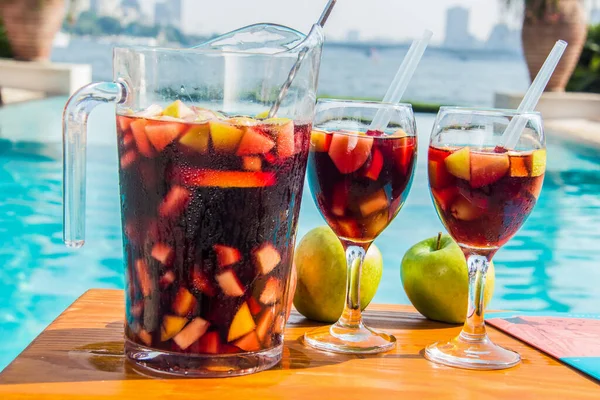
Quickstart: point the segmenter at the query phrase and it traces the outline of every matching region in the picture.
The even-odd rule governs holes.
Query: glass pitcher
[[[322,27],[315,25],[307,37],[286,27],[259,24],[236,31],[191,49],[164,49],[144,47],[114,48],[114,82],[93,83],[77,91],[68,102],[63,117],[64,163],[64,240],[68,247],[81,247],[85,241],[86,123],[90,111],[99,103],[116,102],[116,114],[126,290],[125,355],[138,369],[161,374],[196,376],[235,376],[272,368],[282,357],[283,331],[291,303],[289,289],[292,273],[293,251],[305,173],[323,39]],[[279,96],[281,101],[275,117],[267,115]],[[293,81],[286,92],[279,90],[293,73]],[[292,68],[300,57],[300,68]]]

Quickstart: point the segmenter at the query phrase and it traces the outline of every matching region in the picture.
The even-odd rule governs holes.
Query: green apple
[[[297,285],[294,300],[294,305],[301,314],[310,319],[325,322],[336,322],[342,314],[345,300],[347,270],[345,252],[339,240],[333,231],[327,225],[310,230],[302,239],[295,250],[295,263],[297,271]],[[361,271],[360,294],[361,308],[365,309],[375,295],[382,275],[383,265],[383,260],[380,252],[375,245],[371,245],[366,255]]]
[[[401,266],[401,277],[405,292],[413,305],[419,312],[429,319],[451,323],[463,323],[466,317],[468,302],[468,273],[465,258],[460,248],[451,237],[440,233],[437,237],[430,238],[417,243],[406,252],[403,258]],[[487,305],[491,299],[494,291],[495,275],[493,263],[490,263],[486,278],[484,293],[484,304]]]

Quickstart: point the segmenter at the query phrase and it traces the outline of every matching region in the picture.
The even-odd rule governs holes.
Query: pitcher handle
[[[90,113],[98,104],[111,102],[124,103],[127,97],[127,86],[121,82],[101,82],[99,83],[92,83],[81,88],[71,96],[66,105],[63,114],[63,240],[68,247],[78,248],[84,245],[85,238],[86,173],[87,120]]]

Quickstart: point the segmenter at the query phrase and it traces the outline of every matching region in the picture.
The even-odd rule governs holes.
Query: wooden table
[[[421,356],[424,346],[438,339],[448,338],[457,334],[460,328],[426,320],[408,306],[371,305],[365,317],[370,326],[390,331],[398,338],[396,351],[374,356],[349,356],[320,352],[306,347],[300,342],[303,332],[316,325],[293,312],[286,331],[284,357],[280,365],[268,371],[242,377],[219,379],[149,379],[137,374],[125,360],[123,354],[123,326],[124,304],[122,290],[90,290],[82,296],[61,315],[14,361],[0,375],[0,399],[70,399],[74,398],[165,399],[278,399],[291,398],[312,399],[355,398],[367,400],[382,399],[474,399],[481,400],[494,398],[513,399],[600,399],[600,385],[595,381],[518,341],[492,328],[488,331],[495,342],[519,352],[523,358],[522,364],[512,369],[500,371],[473,371],[450,368],[429,363]]]

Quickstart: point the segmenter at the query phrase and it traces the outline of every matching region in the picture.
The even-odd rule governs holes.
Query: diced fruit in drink
[[[345,181],[343,181],[336,184],[333,189],[331,212],[335,215],[340,217],[345,215],[345,211],[347,206],[348,194],[348,186]]]
[[[279,158],[287,158],[293,156],[297,151],[295,148],[294,125],[293,121],[289,121],[282,125],[275,125],[271,126],[271,131],[274,132],[277,144],[277,154]]]
[[[531,171],[531,176],[534,177],[540,176],[545,173],[546,165],[546,149],[540,149],[533,151],[530,160],[529,170]]]
[[[269,332],[275,316],[274,309],[272,308],[266,308],[260,316],[257,322],[256,333],[260,341],[263,342]]]
[[[230,342],[235,340],[245,335],[254,330],[256,326],[253,318],[251,314],[248,306],[245,301],[240,307],[236,313],[232,321],[229,329],[227,341]]]
[[[220,347],[221,351],[220,352],[224,354],[232,354],[239,353],[241,352],[240,348],[237,347],[231,344],[224,344]]]
[[[136,301],[131,307],[131,315],[134,317],[140,317],[143,311],[143,302],[141,301]]]
[[[137,148],[140,153],[146,157],[154,157],[154,152],[150,143],[147,136],[145,128],[148,122],[147,120],[143,119],[137,119],[130,124],[131,129]]]
[[[269,152],[271,153],[268,153],[263,156],[266,161],[271,164],[275,164],[276,163],[278,159],[277,158],[273,153],[274,152]]]
[[[164,315],[161,330],[161,341],[165,341],[172,338],[181,331],[188,321],[187,318],[171,315]]]
[[[244,156],[246,157],[242,157],[242,161],[243,169],[249,171],[261,171],[262,167],[262,161],[260,157],[256,156]]]
[[[280,314],[279,316],[278,314],[273,325],[273,333],[279,334],[283,333],[285,322],[284,316]]]
[[[234,153],[244,132],[243,130],[226,122],[212,120],[209,121],[210,129],[210,134],[215,152],[220,153]]]
[[[235,248],[223,245],[214,245],[213,248],[215,252],[217,257],[217,261],[218,265],[222,268],[239,262],[243,258],[239,250]]]
[[[207,330],[210,324],[205,320],[199,317],[197,317],[189,323],[177,334],[173,337],[173,341],[183,350],[187,349],[190,345],[197,341]]]
[[[250,127],[246,128],[238,147],[236,154],[239,156],[252,155],[258,155],[267,153],[275,146],[275,142],[271,139],[263,134],[257,129]]]
[[[124,116],[117,115],[117,123],[119,128],[121,132],[124,132],[130,128],[130,125],[134,119]]]
[[[189,314],[195,306],[196,300],[193,294],[189,292],[186,288],[182,287],[178,291],[173,302],[172,306],[173,312],[177,315],[181,316],[185,316]]]
[[[371,159],[365,171],[364,176],[375,181],[378,179],[380,174],[383,167],[383,157],[381,152],[379,149],[375,149],[372,153]]]
[[[185,124],[177,122],[156,122],[152,123],[148,123],[145,128],[146,134],[148,139],[156,150],[160,152],[181,135],[181,133],[188,128]]]
[[[374,238],[380,234],[385,228],[388,224],[389,216],[388,212],[384,210],[384,211],[374,214],[366,225],[365,228],[366,238]],[[397,207],[394,209],[398,209]]]
[[[470,167],[470,156],[471,152],[469,147],[464,147],[454,152],[447,157],[446,157],[444,161],[448,172],[456,177],[469,181],[471,168]]]
[[[466,199],[472,204],[480,208],[485,209],[489,206],[490,198],[489,192],[480,188],[473,188],[469,185],[457,185],[458,193]]]
[[[136,272],[137,277],[141,292],[144,297],[150,296],[152,289],[152,281],[149,272],[148,267],[145,261],[141,259],[137,259],[135,264]]]
[[[164,265],[169,266],[172,260],[174,254],[173,249],[169,246],[163,243],[156,243],[153,247],[151,251],[151,256],[158,261]]]
[[[120,161],[120,165],[122,169],[126,169],[131,166],[135,162],[137,158],[137,154],[135,150],[128,150],[121,156]]]
[[[531,189],[530,187],[529,193],[535,197],[537,199],[539,196],[541,192],[543,184],[543,179],[541,178],[537,178],[539,179],[534,180]]]
[[[174,185],[171,189],[167,194],[163,201],[160,205],[158,211],[160,216],[165,217],[176,217],[184,210],[188,203],[191,197],[191,192],[185,188],[180,186]]]
[[[210,332],[206,332],[199,340],[195,349],[197,353],[215,354],[219,354],[221,351],[221,346],[222,346],[218,331],[212,331]]]
[[[252,331],[234,342],[233,344],[237,347],[245,351],[250,352],[260,350],[261,346],[256,332]]]
[[[196,118],[196,113],[182,102],[180,100],[176,100],[176,101],[172,103],[163,110],[162,115],[180,119],[192,120]]]
[[[255,298],[251,296],[247,299],[247,303],[249,307],[251,314],[254,316],[258,315],[261,311],[262,310],[262,306],[260,304]]]
[[[281,261],[281,257],[277,249],[273,245],[269,243],[265,243],[257,249],[253,251],[254,258],[257,269],[260,274],[265,275],[269,274]]]
[[[210,187],[218,187],[227,188],[232,187],[247,188],[273,186],[276,182],[276,176],[274,172],[255,172],[215,170],[207,169],[180,168],[176,174],[181,183],[189,186]]]
[[[175,275],[173,271],[169,270],[164,273],[161,277],[159,281],[159,284],[163,289],[171,285],[175,280]]]
[[[361,236],[361,231],[356,221],[352,219],[338,219],[336,224],[338,228],[339,232],[343,237],[350,238],[357,238]]]
[[[370,154],[373,143],[373,137],[361,137],[354,135],[336,133],[332,135],[330,147],[328,153],[333,162],[342,174],[348,174],[357,171],[366,161]]]
[[[231,270],[227,270],[223,272],[216,275],[216,279],[224,294],[228,296],[237,297],[244,295],[244,288],[242,284],[239,280],[235,273]]]
[[[366,217],[376,212],[384,209],[388,207],[389,203],[387,195],[384,189],[381,189],[376,192],[366,197],[360,202],[359,207],[361,214]]]
[[[239,117],[235,117],[229,118],[228,122],[231,124],[243,127],[250,127],[258,125],[259,122],[255,119],[247,116],[241,116]]]
[[[482,216],[485,210],[476,206],[468,201],[464,196],[458,196],[452,204],[450,210],[451,213],[454,218],[464,221],[471,221],[476,219]]]
[[[192,272],[192,284],[193,288],[197,290],[210,297],[215,296],[216,294],[216,290],[212,284],[209,279],[201,270],[198,266],[195,266]]]
[[[260,120],[265,119],[268,117],[270,110],[265,110],[255,115],[255,118]]]
[[[310,147],[311,151],[322,152],[328,152],[329,150],[332,138],[332,135],[322,131],[316,130],[311,131],[310,143]]]
[[[530,173],[526,161],[526,157],[518,155],[511,155],[509,152],[510,168],[510,177],[528,177]]]
[[[470,176],[470,185],[474,188],[479,188],[494,183],[506,175],[510,167],[510,161],[507,153],[500,154],[492,153],[486,153],[470,152],[470,161],[471,165]],[[450,155],[446,160],[450,159]]]
[[[260,296],[260,302],[265,305],[271,305],[279,301],[281,297],[283,289],[281,283],[277,278],[273,277],[269,277],[265,284]]]
[[[393,153],[394,157],[394,161],[397,168],[402,174],[408,174],[410,168],[413,164],[413,160],[415,149],[415,139],[412,137],[403,137],[398,140],[398,144],[394,146]]]
[[[430,159],[428,163],[428,168],[429,182],[431,187],[435,189],[441,189],[448,186],[453,185],[455,177],[449,173],[446,168],[443,161],[436,161]]]
[[[443,189],[432,189],[432,194],[436,201],[438,205],[443,211],[447,211],[451,205],[458,193],[458,188],[454,187],[450,187]]]
[[[152,337],[150,333],[143,329],[140,329],[137,335],[143,343],[147,345],[147,346],[151,346],[152,342]]]
[[[398,129],[390,136],[399,137],[406,137],[409,135],[402,129]]]
[[[126,147],[127,147],[135,142],[135,140],[132,134],[128,133],[126,133],[123,137],[123,146]]]
[[[179,141],[179,143],[202,154],[206,154],[209,148],[210,134],[210,128],[208,123],[197,125],[192,125],[181,138]]]
[[[222,119],[226,118],[220,113],[217,113],[211,110],[195,106],[191,106],[190,108],[195,112],[196,116],[195,122],[196,121],[206,121],[212,119]]]
[[[152,104],[147,108],[146,109],[141,111],[134,114],[136,117],[145,118],[152,118],[161,115],[163,110],[161,106],[156,104]]]

